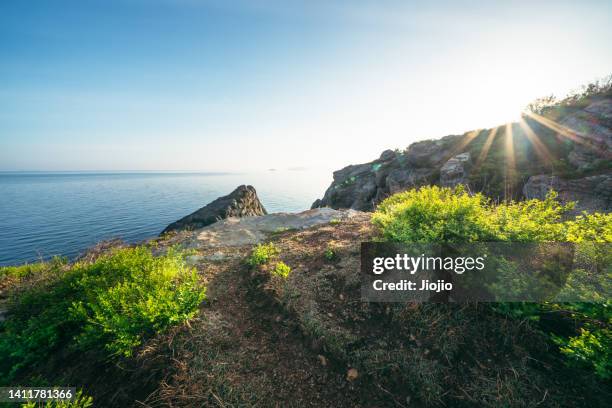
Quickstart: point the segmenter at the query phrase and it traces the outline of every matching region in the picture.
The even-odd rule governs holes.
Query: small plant
[[[324,258],[329,261],[334,261],[332,260],[336,259],[337,255],[332,246],[330,245],[329,245],[324,252]]]
[[[273,272],[273,274],[282,278],[287,278],[290,272],[291,272],[291,268],[286,264],[284,262],[280,261],[275,266]]]
[[[332,219],[331,219],[329,223],[331,225],[336,225],[341,224],[342,221],[340,219],[336,218]]]
[[[43,405],[47,408],[88,408],[93,407],[93,399],[91,396],[87,396],[83,394],[82,390],[78,390],[76,394],[72,400],[52,400],[48,402]],[[22,404],[20,408],[35,408],[43,406],[35,402],[27,402],[29,403]]]
[[[268,263],[271,259],[277,256],[280,252],[274,243],[269,243],[267,244],[258,244],[253,250],[251,254],[247,260],[247,264],[252,267],[254,267]]]
[[[591,367],[599,377],[605,380],[612,378],[612,359],[610,353],[612,346],[612,334],[609,329],[589,330],[582,327],[579,335],[568,339],[553,335],[553,341],[560,346],[560,350],[569,360],[569,365]]]

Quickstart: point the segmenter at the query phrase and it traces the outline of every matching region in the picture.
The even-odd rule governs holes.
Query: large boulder
[[[577,202],[573,212],[578,213],[584,211],[592,212],[597,211],[609,212],[612,208],[612,175],[608,174],[602,174],[578,179],[568,180],[555,176],[541,175],[531,176],[523,188],[523,193],[526,199],[544,199],[550,190],[557,191],[559,200],[563,203],[572,202]]]
[[[169,225],[163,230],[162,234],[172,231],[201,228],[214,223],[217,221],[230,217],[240,217],[265,215],[267,212],[261,203],[253,186],[247,185],[241,185],[228,195],[218,198],[204,207],[185,217]]]

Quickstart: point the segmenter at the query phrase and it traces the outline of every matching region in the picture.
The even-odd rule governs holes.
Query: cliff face
[[[561,191],[560,200],[578,200],[577,210],[590,210],[609,211],[611,206],[612,172],[612,97],[603,97],[578,107],[565,107],[556,109],[552,118],[528,114],[519,122],[488,129],[472,131],[464,134],[447,136],[440,139],[415,142],[403,151],[385,150],[378,159],[368,163],[348,166],[334,173],[334,179],[322,198],[315,201],[311,207],[350,208],[363,211],[372,211],[378,202],[390,195],[410,188],[433,184],[450,187],[463,184],[473,191],[480,191],[496,200],[531,198],[542,198],[550,188]]]

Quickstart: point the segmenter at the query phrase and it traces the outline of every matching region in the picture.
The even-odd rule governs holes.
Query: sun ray
[[[567,127],[557,123],[550,119],[535,113],[531,112],[524,112],[525,115],[541,124],[546,127],[556,132],[561,136],[571,140],[577,143],[583,144],[587,143],[587,140],[583,134]]]
[[[496,127],[489,130],[489,133],[476,162],[476,166],[479,167],[486,158],[490,149],[500,127]]]
[[[481,129],[477,129],[479,130],[474,130],[467,133],[455,147],[454,147],[452,156],[454,156],[462,152],[482,131]]]
[[[512,199],[513,194],[513,190],[512,188],[514,184],[516,172],[516,161],[514,149],[514,143],[513,136],[512,123],[506,123],[505,136],[506,170],[505,174],[505,178],[504,195],[506,200]]]
[[[552,163],[553,159],[553,156],[550,152],[546,146],[535,133],[529,125],[524,119],[520,119],[519,124],[527,138],[533,146],[537,156],[546,163]]]

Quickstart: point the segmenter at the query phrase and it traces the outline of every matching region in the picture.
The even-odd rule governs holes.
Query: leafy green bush
[[[259,244],[255,247],[250,255],[247,260],[247,264],[252,267],[253,267],[265,264],[269,262],[269,260],[273,258],[279,254],[279,249],[272,242],[267,244]]]
[[[82,289],[82,299],[72,303],[71,312],[77,320],[87,322],[77,339],[83,346],[103,342],[108,350],[115,354],[130,355],[133,348],[141,344],[142,339],[192,317],[205,296],[205,291],[200,287],[195,271],[186,267],[181,256],[170,250],[166,256],[154,257],[149,249],[142,247],[119,251],[111,256],[102,258],[92,265],[83,266],[83,271],[74,283]]]
[[[383,235],[387,240],[403,242],[460,242],[493,239],[495,236],[491,222],[488,216],[488,200],[480,194],[471,196],[461,187],[454,190],[432,186],[398,193],[380,203],[372,218],[373,223],[381,228]]]
[[[76,351],[90,348],[104,350],[114,355],[130,355],[133,348],[141,344],[143,340],[157,332],[188,319],[196,313],[199,304],[205,297],[205,290],[199,283],[195,271],[186,266],[181,253],[170,249],[166,255],[156,257],[145,247],[119,249],[90,263],[77,263],[60,275],[55,281],[31,288],[15,299],[9,310],[9,319],[0,324],[0,355],[5,356],[0,362],[0,377],[8,381],[24,369],[46,361],[63,346]]]
[[[282,278],[287,278],[290,272],[291,272],[291,268],[283,262],[279,261],[275,266],[273,270],[273,274]]]
[[[454,189],[431,186],[399,193],[384,200],[372,217],[372,222],[380,228],[383,238],[397,242],[463,242],[486,241],[535,242],[553,241],[581,243],[577,248],[577,257],[586,256],[590,259],[597,259],[600,265],[609,265],[609,251],[583,244],[590,242],[612,242],[612,214],[584,214],[569,220],[561,219],[565,212],[572,208],[572,204],[564,205],[558,204],[556,192],[549,193],[545,200],[528,200],[520,202],[511,202],[495,205],[479,194],[471,195],[460,186]],[[605,379],[612,376],[609,354],[612,343],[612,334],[608,328],[612,320],[610,316],[610,302],[602,298],[602,303],[591,304],[579,303],[556,303],[538,304],[518,303],[493,305],[494,309],[512,317],[537,321],[543,312],[570,310],[579,330],[575,336],[562,337],[553,335],[551,339],[560,346],[560,351],[570,359],[570,363],[593,367],[598,376]],[[529,282],[516,281],[515,285],[524,286]],[[576,285],[572,290],[581,289]]]
[[[610,330],[606,328],[595,330],[591,330],[584,328],[580,328],[580,335],[568,338],[553,335],[553,341],[560,346],[560,351],[570,359],[571,364],[593,368],[599,377],[606,379],[612,378],[612,357],[611,353],[612,345],[612,334]]]
[[[543,201],[538,199],[504,203],[495,205],[480,194],[471,195],[461,186],[454,189],[432,186],[403,192],[389,197],[380,204],[371,220],[381,229],[383,237],[390,241],[403,242],[456,242],[489,241],[531,242],[542,241],[579,242],[587,241],[598,242],[612,242],[612,214],[584,214],[572,220],[561,221],[563,214],[573,208],[573,204],[562,205],[557,200],[557,194],[551,191]]]

